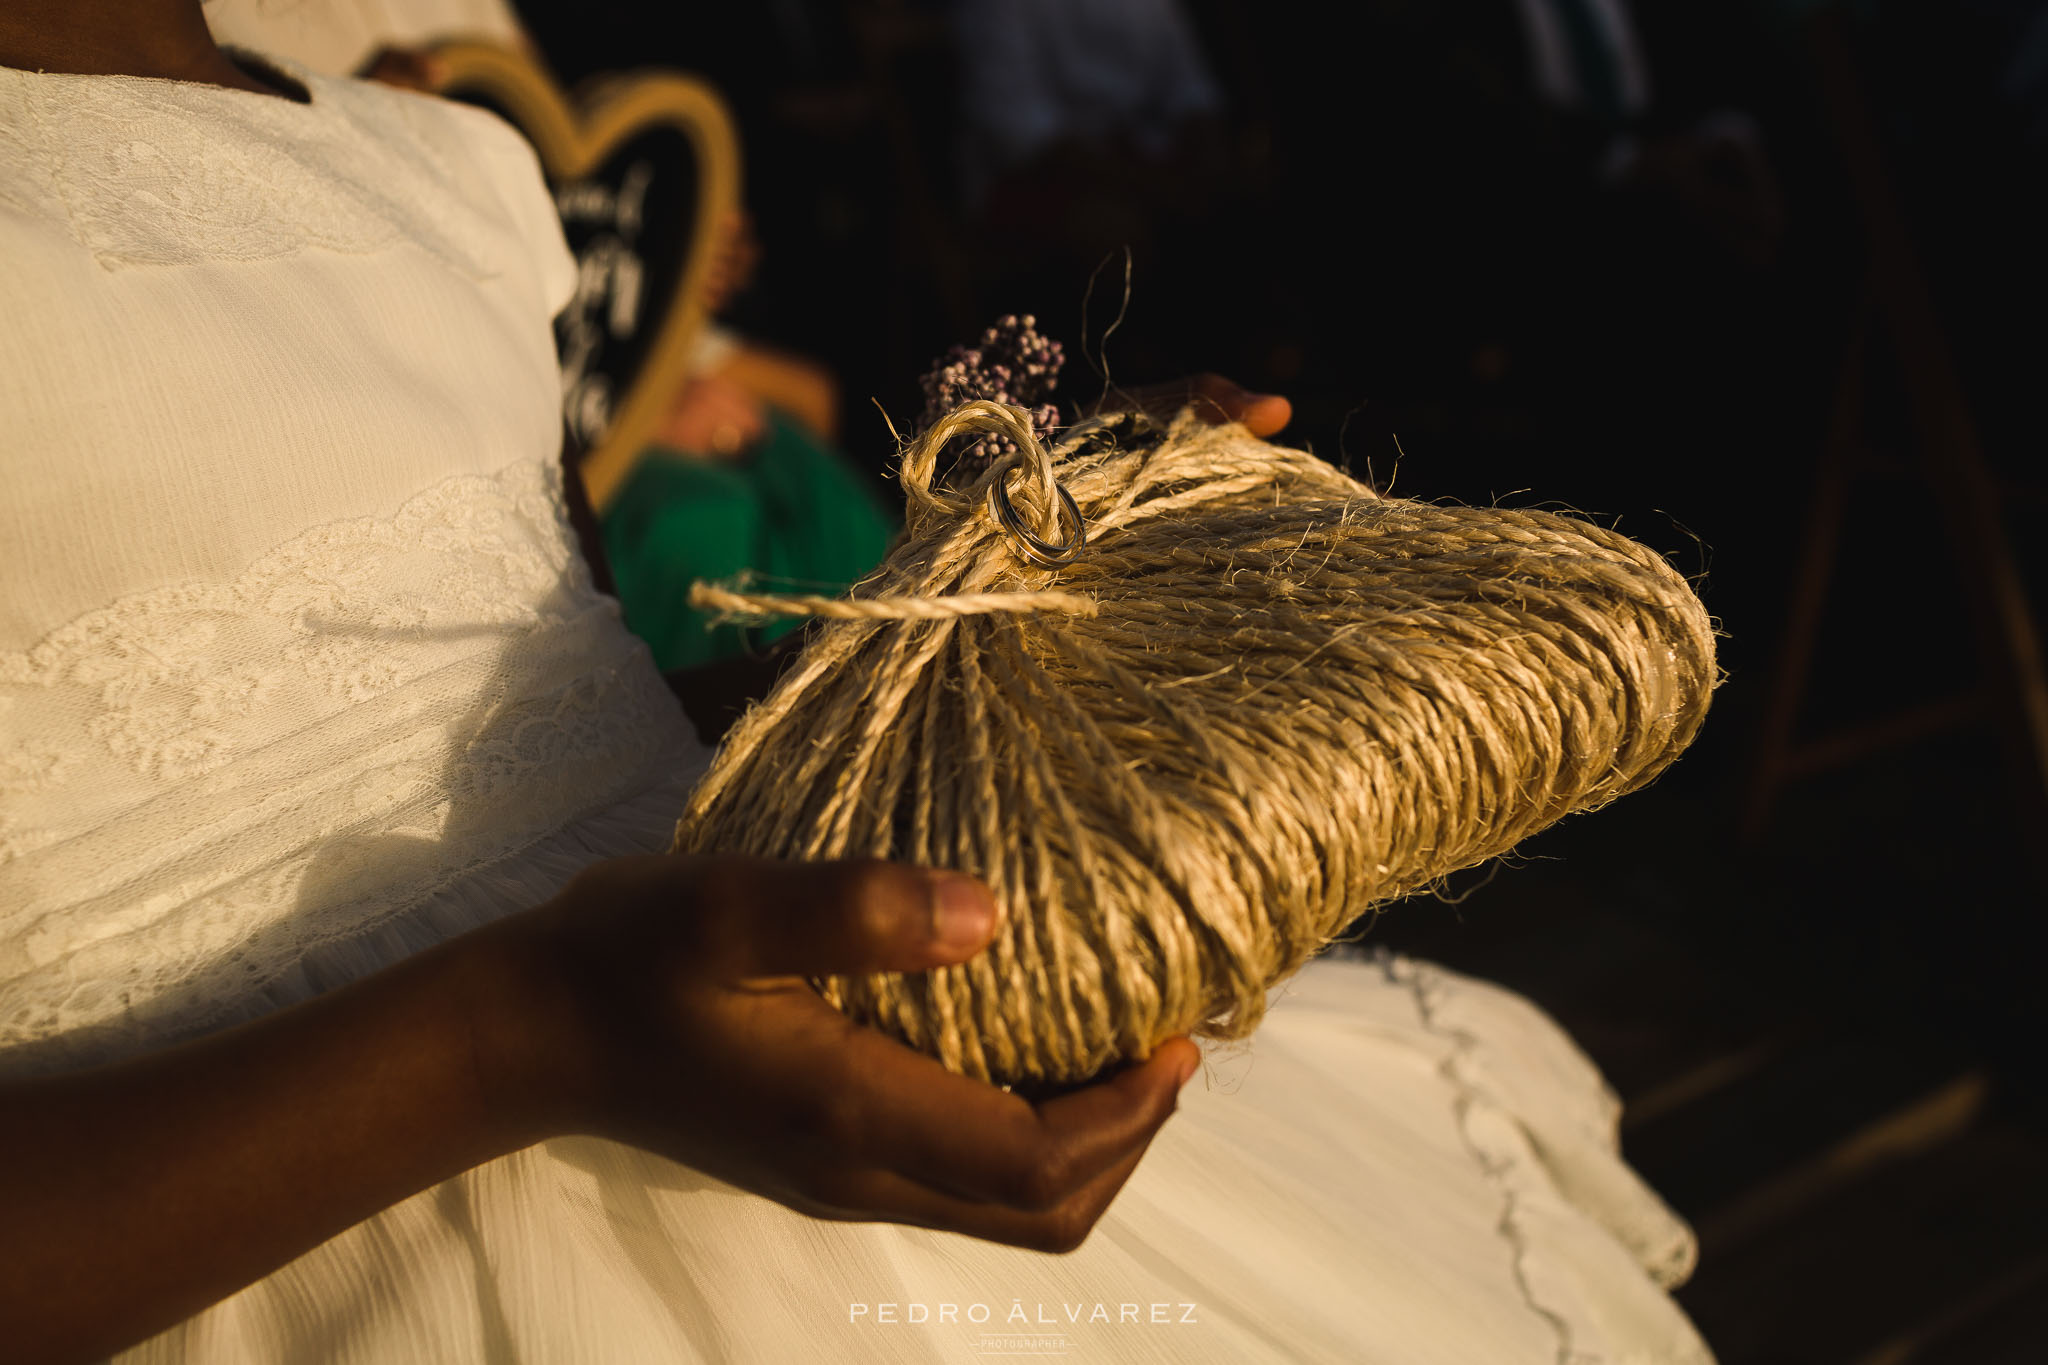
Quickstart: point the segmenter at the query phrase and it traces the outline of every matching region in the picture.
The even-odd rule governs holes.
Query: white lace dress
[[[593,858],[665,848],[686,786],[705,760],[653,667],[578,562],[560,501],[551,316],[572,271],[525,144],[476,111],[293,69],[311,103],[176,82],[0,72],[0,1024],[0,1073],[46,1072],[136,1052],[296,1000],[546,896]],[[385,1211],[130,1354],[137,1361],[304,1362],[950,1361],[1031,1351],[1096,1361],[1695,1362],[1708,1356],[1662,1288],[1689,1269],[1691,1237],[1617,1157],[1614,1100],[1570,1041],[1518,997],[1417,963],[1325,960],[1298,976],[1249,1047],[1216,1052],[1117,1203],[1079,1253],[1053,1258],[914,1229],[819,1223],[675,1165],[597,1140],[557,1140],[491,1163]]]

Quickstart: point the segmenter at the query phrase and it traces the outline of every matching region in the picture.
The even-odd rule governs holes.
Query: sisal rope
[[[736,725],[681,818],[675,847],[811,859],[874,856],[971,871],[987,879],[1007,913],[995,944],[972,962],[929,973],[820,980],[828,1001],[970,1075],[1006,1082],[1077,1081],[1180,1032],[1242,1038],[1260,1021],[1269,991],[1368,909],[1505,851],[1567,813],[1598,806],[1656,776],[1694,737],[1716,678],[1712,623],[1686,581],[1657,554],[1612,531],[1555,513],[1384,500],[1323,461],[1184,416],[1156,446],[1119,450],[1098,426],[1045,448],[1019,409],[973,402],[933,426],[903,457],[908,529],[885,565],[843,600],[700,590],[692,601],[720,609],[826,618],[782,683]],[[987,487],[997,478],[1037,536],[1064,541],[1056,488],[1066,489],[1086,519],[1088,546],[1071,565],[1038,568],[987,510]],[[959,492],[933,485],[933,465],[948,439],[980,431],[1010,438],[1020,451]]]

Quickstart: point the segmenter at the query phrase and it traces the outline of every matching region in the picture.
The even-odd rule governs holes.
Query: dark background
[[[2004,0],[1857,3],[1635,0],[1654,93],[1647,113],[1622,123],[1538,102],[1508,0],[1366,0],[1319,6],[1188,0],[1226,107],[1157,162],[1117,146],[1066,145],[1011,173],[980,208],[964,207],[956,151],[960,88],[948,6],[932,1],[639,6],[523,0],[519,8],[564,79],[647,64],[683,67],[715,80],[739,116],[764,266],[730,317],[742,330],[824,361],[843,384],[847,454],[880,472],[893,446],[871,398],[904,426],[931,358],[1006,312],[1033,312],[1069,349],[1068,402],[1100,390],[1081,355],[1101,353],[1121,383],[1213,369],[1295,401],[1289,438],[1409,497],[1562,502],[1670,553],[1723,623],[1726,679],[1698,747],[1654,788],[1536,839],[1511,866],[1462,875],[1456,905],[1420,900],[1382,915],[1375,939],[1524,989],[1565,1021],[1629,1102],[1626,1151],[1703,1236],[1703,1266],[1681,1298],[1726,1363],[2048,1360],[2048,1156],[2037,938],[2043,829],[2026,803],[2041,781],[1995,704],[2002,682],[1970,609],[1984,594],[1983,548],[2005,538],[2031,600],[2042,601],[2044,270],[2048,79],[2041,4]],[[1865,316],[1876,316],[1827,610],[1803,633],[1789,613],[1846,354]],[[1792,739],[1854,733],[1955,694],[1993,699],[1893,744],[1862,743],[1759,796],[1771,683],[1795,634],[1813,649]],[[1832,49],[1855,70],[1898,212],[1887,228],[1858,197],[1822,55]],[[1732,109],[1753,121],[1760,163],[1702,153],[1701,130]],[[1995,514],[1958,530],[1941,515],[1970,479],[1972,431]],[[1942,435],[1915,422],[1916,404],[1943,383],[1959,383]],[[1911,249],[1875,272],[1868,244],[1896,228]],[[1631,176],[1602,175],[1619,136],[1643,150]],[[1129,247],[1133,282],[1125,321],[1104,346]],[[1926,316],[1892,306],[1921,284],[1933,302]]]

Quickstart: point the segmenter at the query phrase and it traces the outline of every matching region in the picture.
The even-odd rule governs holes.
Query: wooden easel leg
[[[1872,274],[1882,322],[1897,355],[1918,451],[1940,512],[1946,538],[1963,572],[1964,594],[1989,699],[2000,731],[2024,857],[2042,889],[2048,891],[2048,681],[2034,611],[2011,550],[1997,493],[1967,399],[1892,183],[1840,14],[1823,12],[1814,33],[1823,90],[1844,164],[1869,238]]]
[[[1832,409],[1816,473],[1782,639],[1765,707],[1742,810],[1740,832],[1744,842],[1753,845],[1761,838],[1778,791],[1789,774],[1794,729],[1810,672],[1818,630],[1838,556],[1847,495],[1862,436],[1872,308],[1867,290],[1860,298],[1838,373]]]

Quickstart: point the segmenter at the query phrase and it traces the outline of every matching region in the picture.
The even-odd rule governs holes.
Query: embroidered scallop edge
[[[1473,1131],[1472,1118],[1474,1111],[1492,1104],[1465,1075],[1479,1043],[1469,1031],[1443,1026],[1436,1007],[1441,982],[1421,964],[1379,948],[1372,959],[1389,982],[1406,988],[1414,1001],[1419,1019],[1426,1031],[1452,1045],[1436,1069],[1454,1091],[1452,1106],[1461,1141],[1489,1183],[1499,1191],[1502,1206],[1495,1230],[1510,1249],[1510,1272],[1526,1306],[1549,1325],[1556,1337],[1556,1365],[1601,1365],[1601,1357],[1578,1352],[1572,1325],[1567,1315],[1539,1301],[1527,1274],[1529,1244],[1518,1217],[1521,1196],[1506,1177],[1516,1162],[1495,1152]]]

